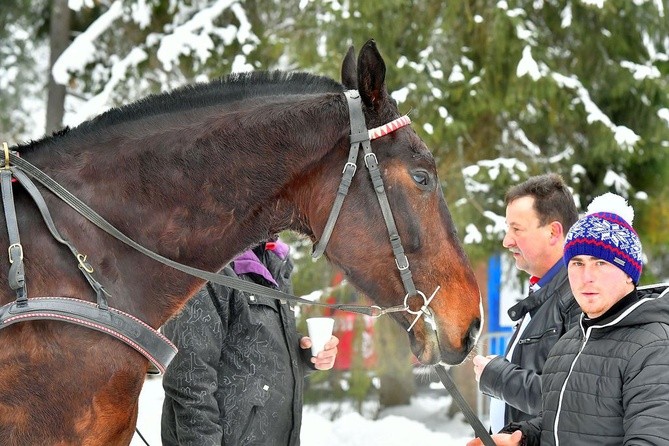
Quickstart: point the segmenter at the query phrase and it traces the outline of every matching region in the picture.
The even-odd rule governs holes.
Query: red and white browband
[[[381,126],[368,130],[369,139],[372,140],[379,138],[392,132],[411,123],[411,121],[409,117],[405,115],[390,122]]]

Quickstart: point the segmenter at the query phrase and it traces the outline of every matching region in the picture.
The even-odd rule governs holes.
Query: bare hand
[[[316,356],[311,358],[311,361],[317,370],[328,370],[333,367],[338,350],[337,346],[340,340],[336,336],[332,336],[329,341],[325,344],[324,349]],[[310,338],[305,336],[300,339],[300,347],[303,349],[307,349],[311,347],[312,343]]]
[[[496,355],[490,355],[485,357],[480,355],[476,355],[473,359],[474,369],[476,382],[477,381],[478,383],[485,367]]]
[[[510,434],[495,434],[491,436],[493,440],[497,446],[519,446],[522,439],[522,432],[518,430]],[[475,438],[467,443],[466,446],[484,446],[483,442],[479,438]]]

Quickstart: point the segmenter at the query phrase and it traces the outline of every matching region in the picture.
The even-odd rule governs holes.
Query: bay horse
[[[356,60],[351,47],[342,64],[342,83],[324,77],[298,72],[261,72],[232,75],[211,83],[185,87],[112,110],[78,126],[10,150],[48,175],[133,240],[164,257],[207,271],[217,271],[241,251],[284,230],[298,231],[316,241],[322,236],[349,152],[351,130],[345,90],[358,90],[367,128],[381,126],[401,117],[385,86],[385,64],[373,40],[365,43]],[[145,356],[111,335],[59,320],[28,320],[0,329],[0,441],[6,445],[128,445],[133,435],[138,412],[138,398],[150,363]],[[429,306],[435,324],[403,311],[391,314],[409,333],[414,354],[425,364],[462,362],[476,342],[482,319],[480,294],[473,272],[457,238],[430,151],[408,124],[371,142],[417,289],[432,294]],[[37,186],[60,234],[87,256],[86,264],[104,287],[109,305],[156,328],[177,312],[205,281],[157,262],[106,234],[41,185]],[[375,190],[362,168],[353,180],[324,252],[328,260],[345,272],[351,282],[380,306],[400,305],[405,295]],[[67,248],[53,239],[39,215],[41,211],[23,188],[15,184],[13,190],[28,297],[67,297],[95,303],[97,298]],[[0,304],[12,303],[17,297],[9,286],[2,286]],[[0,284],[8,284],[10,263],[0,270]],[[10,246],[9,230],[2,231],[0,246]],[[0,225],[5,228],[11,219],[0,216]],[[418,308],[422,303],[409,298],[409,305]]]

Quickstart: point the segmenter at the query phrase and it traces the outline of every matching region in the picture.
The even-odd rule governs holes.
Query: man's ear
[[[551,243],[558,243],[563,244],[566,236],[562,224],[558,221],[552,221],[549,225],[550,232],[551,238]]]

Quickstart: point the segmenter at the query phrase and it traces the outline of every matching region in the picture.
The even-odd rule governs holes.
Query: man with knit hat
[[[642,252],[640,240],[632,226],[633,210],[622,197],[609,193],[594,199],[587,212],[568,232],[564,249],[564,258],[572,291],[583,312],[579,326],[571,330],[557,342],[546,361],[542,383],[542,414],[532,420],[510,424],[493,437],[497,445],[562,445],[567,446],[590,445],[669,445],[669,295],[667,284],[637,287],[642,269]],[[481,445],[477,438],[467,445]]]

